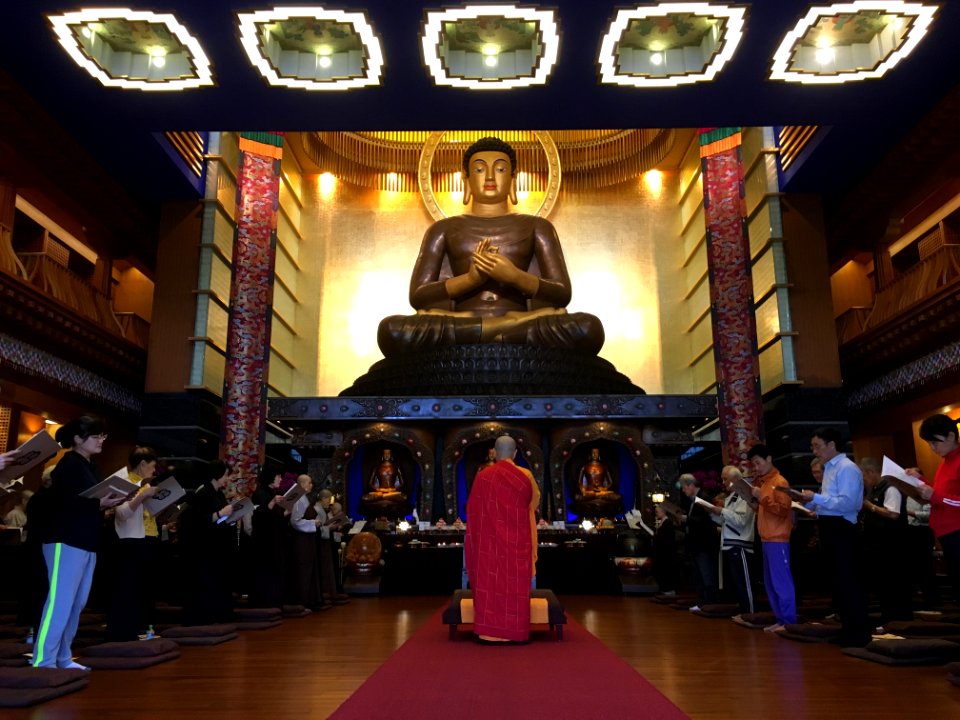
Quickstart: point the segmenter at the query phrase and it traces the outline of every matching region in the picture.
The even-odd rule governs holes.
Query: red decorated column
[[[268,370],[269,365],[279,188],[283,133],[241,133],[239,144],[241,155],[237,186],[236,228],[233,249],[229,320],[222,405],[221,454],[231,460],[240,473],[237,490],[244,495],[252,494],[264,452]]]
[[[718,406],[723,458],[724,463],[745,467],[747,450],[763,437],[763,414],[749,240],[745,208],[740,128],[716,128],[700,131],[700,142],[714,354],[718,387]]]

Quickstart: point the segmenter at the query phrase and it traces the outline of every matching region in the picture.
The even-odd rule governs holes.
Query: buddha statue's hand
[[[517,288],[529,296],[534,296],[539,286],[539,279],[517,267],[510,259],[494,251],[481,252],[473,253],[473,262],[483,274],[501,283]]]

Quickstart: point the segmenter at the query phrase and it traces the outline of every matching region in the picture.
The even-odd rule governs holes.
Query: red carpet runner
[[[478,718],[497,720],[546,718],[596,720],[602,718],[682,719],[688,717],[643,677],[578,624],[569,619],[561,643],[537,632],[529,645],[502,647],[482,645],[472,640],[472,634],[462,633],[455,643],[447,639],[448,630],[437,613],[403,645],[335,711],[330,720],[413,719],[445,718],[451,720]]]

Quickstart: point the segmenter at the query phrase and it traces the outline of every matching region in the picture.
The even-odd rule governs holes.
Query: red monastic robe
[[[509,461],[504,460],[482,470],[476,476],[467,504],[467,520],[465,546],[467,569],[473,594],[475,619],[474,630],[475,634],[515,641],[528,641],[530,629],[530,591],[533,572],[532,522],[531,503],[534,491],[532,477]]]

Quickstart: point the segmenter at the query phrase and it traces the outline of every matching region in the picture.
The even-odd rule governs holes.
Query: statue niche
[[[425,233],[411,278],[409,300],[417,314],[386,317],[379,325],[377,341],[385,357],[343,395],[418,394],[433,392],[439,386],[453,393],[496,392],[519,393],[570,392],[643,393],[608,362],[596,357],[605,340],[601,320],[587,313],[568,313],[566,308],[571,298],[571,284],[556,230],[546,218],[510,212],[509,203],[516,204],[516,152],[499,138],[485,137],[468,147],[463,157],[464,204],[470,204],[470,212],[438,220]]]
[[[391,449],[385,447],[382,451],[380,459],[372,468],[366,483],[365,492],[361,497],[358,510],[365,516],[394,518],[406,515],[410,509],[408,500],[409,488],[404,479],[401,469],[395,460]]]
[[[593,447],[587,460],[578,470],[572,508],[575,513],[582,516],[611,518],[623,512],[621,495],[617,490],[617,482],[606,463],[601,459],[600,448]]]

